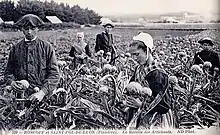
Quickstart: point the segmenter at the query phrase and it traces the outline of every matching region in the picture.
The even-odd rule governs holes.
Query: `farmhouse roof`
[[[51,23],[56,24],[62,23],[62,21],[56,16],[46,16],[46,17]]]

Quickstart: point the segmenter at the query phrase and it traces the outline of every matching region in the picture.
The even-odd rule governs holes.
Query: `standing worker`
[[[49,43],[44,41],[37,37],[38,27],[43,25],[44,23],[37,15],[29,14],[25,15],[19,20],[14,24],[22,29],[23,35],[24,33],[24,38],[18,43],[11,48],[7,65],[6,69],[4,74],[6,83],[16,90],[22,90],[27,83],[30,85],[24,93],[33,101],[41,101],[45,96],[50,95],[57,85],[59,81],[59,73],[57,61],[54,49]],[[35,89],[37,86],[38,90]]]
[[[203,50],[195,54],[193,64],[198,64],[196,65],[202,64],[207,61],[211,63],[212,65],[212,66],[209,71],[209,74],[212,75],[214,74],[214,69],[215,67],[219,69],[220,69],[220,59],[218,53],[213,50],[214,43],[213,43],[212,39],[207,37],[208,38],[203,38],[198,41],[198,42],[201,46],[203,49]]]
[[[106,58],[108,52],[112,53],[111,54],[111,59],[110,64],[114,64],[115,55],[116,55],[115,49],[113,45],[113,35],[111,33],[113,27],[114,29],[114,27],[113,23],[109,20],[109,21],[103,23],[104,31],[96,36],[96,39],[95,52],[97,52],[101,50],[105,51],[104,52],[104,58]]]
[[[89,46],[84,40],[84,33],[82,32],[77,32],[77,42],[75,43],[74,44],[71,49],[69,55],[69,56],[73,58],[73,68],[74,70],[77,66],[77,65],[81,64],[85,64],[88,57],[91,57],[91,52]]]

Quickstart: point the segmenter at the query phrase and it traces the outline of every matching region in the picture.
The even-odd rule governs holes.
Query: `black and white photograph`
[[[0,135],[51,135],[98,134],[102,135],[113,134],[153,134],[168,135],[201,134],[220,135],[220,19],[219,0],[0,0]]]

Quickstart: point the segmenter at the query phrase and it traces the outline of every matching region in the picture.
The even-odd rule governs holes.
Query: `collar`
[[[34,39],[30,40],[29,40],[25,38],[24,41],[27,42],[31,42],[36,40],[37,39],[37,35]]]
[[[157,60],[154,60],[150,63],[146,63],[142,65],[141,65],[138,67],[146,72],[144,73],[148,73],[156,69],[161,69],[161,68],[158,63]]]
[[[75,47],[79,47],[83,49],[84,51],[87,44],[86,42],[78,42],[73,46]]]
[[[110,34],[112,33],[108,33],[105,31],[102,32],[105,34],[111,35]]]

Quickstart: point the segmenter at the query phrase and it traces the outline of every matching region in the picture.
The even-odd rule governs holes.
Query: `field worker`
[[[22,29],[24,36],[22,40],[12,47],[10,51],[6,69],[4,74],[6,83],[16,90],[20,90],[20,89],[24,88],[27,83],[22,83],[23,80],[26,80],[30,85],[28,89],[27,89],[25,93],[32,101],[36,101],[36,100],[40,101],[46,96],[50,94],[56,87],[59,81],[59,75],[57,61],[54,49],[49,43],[44,41],[37,37],[38,27],[43,25],[44,23],[37,15],[30,14],[25,15],[19,20],[15,24],[16,26]]]
[[[97,51],[103,50],[104,52],[104,58],[106,58],[108,52],[112,53],[111,54],[111,59],[110,64],[114,64],[115,54],[115,49],[113,45],[113,35],[111,33],[113,27],[114,29],[114,27],[113,23],[109,20],[110,21],[103,22],[104,31],[102,33],[98,34],[97,33],[96,39],[95,52],[99,52]]]
[[[84,64],[87,57],[91,57],[91,52],[89,46],[84,40],[84,33],[82,32],[77,32],[76,37],[77,35],[77,42],[75,43],[74,44],[71,49],[69,55],[71,57],[73,57],[73,67],[74,69],[77,65],[77,63],[80,64]]]
[[[145,108],[138,120],[138,123],[145,127],[145,128],[149,128],[151,118],[155,116],[154,121],[152,122],[158,121],[158,123],[157,123],[159,127],[168,127],[172,126],[172,117],[170,107],[171,109],[171,99],[168,90],[168,76],[164,69],[159,68],[152,55],[152,52],[154,48],[152,36],[150,34],[141,32],[136,36],[133,37],[133,41],[130,45],[130,46],[129,50],[133,59],[139,63],[139,64],[136,68],[134,74],[131,79],[130,81],[132,81],[140,83],[143,87],[147,87],[151,89],[152,91],[152,99],[149,106],[145,106]],[[128,104],[133,104],[138,108],[142,105],[134,100],[132,101],[128,101]],[[130,119],[132,118],[127,118]]]
[[[212,65],[212,66],[209,71],[209,74],[212,75],[214,74],[214,69],[216,66],[219,70],[220,68],[220,59],[218,53],[213,50],[214,43],[213,42],[211,38],[203,38],[198,41],[198,43],[202,46],[200,47],[204,49],[203,50],[195,54],[193,64],[198,64],[196,65],[202,64],[207,61],[209,61]]]

